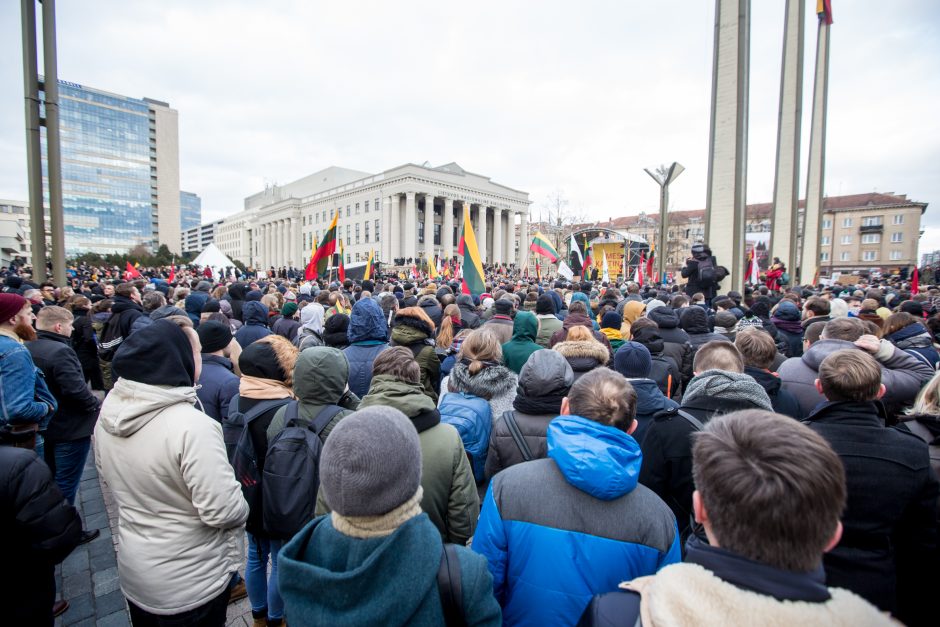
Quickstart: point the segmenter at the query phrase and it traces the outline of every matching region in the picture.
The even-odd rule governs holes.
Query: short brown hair
[[[826,398],[831,401],[869,401],[877,399],[880,388],[882,374],[881,367],[872,356],[860,349],[849,348],[833,352],[821,362],[818,371],[818,377]]]
[[[764,369],[770,369],[777,354],[776,344],[767,332],[754,328],[746,328],[737,333],[734,343],[740,352],[746,366]]]
[[[857,318],[842,317],[825,322],[821,334],[822,339],[837,339],[852,342],[858,340],[861,336],[866,334],[867,330],[861,320]]]
[[[920,320],[908,312],[901,312],[893,313],[885,319],[883,329],[884,336],[888,336],[895,332],[913,324],[920,322]]]
[[[623,375],[607,368],[597,368],[586,373],[573,384],[567,396],[571,413],[627,432],[635,419],[637,398],[635,390]]]
[[[744,373],[744,361],[740,352],[732,342],[715,340],[702,345],[695,353],[693,361],[693,370],[698,373],[710,370],[719,370],[738,373]]]
[[[829,315],[831,307],[829,300],[819,296],[813,296],[806,301],[804,305],[804,310],[812,311],[815,315],[822,316]]]
[[[65,308],[57,306],[45,306],[37,313],[36,328],[40,330],[50,330],[57,324],[65,324],[72,323],[74,319],[72,312]]]
[[[814,323],[816,324],[811,324],[806,327],[803,333],[803,339],[811,345],[820,340],[822,332],[826,325],[826,323]]]
[[[420,381],[420,367],[413,355],[411,350],[405,347],[399,346],[397,347],[390,347],[380,353],[373,362],[373,376],[382,375],[391,376],[398,380],[417,385]]]
[[[679,309],[691,303],[688,297],[682,294],[679,294],[674,296],[671,300],[670,304],[671,308],[675,309]]]
[[[793,419],[762,410],[744,410],[711,419],[702,431],[693,436],[693,480],[707,512],[712,532],[722,547],[750,559],[787,571],[805,573],[818,568],[822,555],[836,529],[846,503],[846,482],[843,464],[838,456],[821,436]]]
[[[573,301],[569,304],[568,309],[570,314],[579,313],[586,315],[587,313],[587,306],[581,301]]]
[[[121,283],[115,287],[115,294],[121,296],[125,297],[130,298],[133,293],[137,288],[135,284],[131,283]]]

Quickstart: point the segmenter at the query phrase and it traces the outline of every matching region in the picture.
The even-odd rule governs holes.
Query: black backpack
[[[281,407],[292,400],[288,398],[265,400],[259,402],[246,412],[242,412],[239,408],[240,394],[236,394],[230,401],[228,414],[222,418],[223,437],[229,461],[234,467],[236,451],[240,443],[252,450],[243,450],[241,455],[255,458],[252,441],[249,437],[242,444],[242,435],[248,430],[244,429],[248,423],[269,410]]]
[[[699,281],[702,283],[710,283],[718,281],[716,269],[710,257],[698,261],[698,267]]]
[[[263,527],[272,538],[287,539],[292,537],[314,518],[319,480],[319,462],[322,446],[319,435],[327,425],[343,408],[336,405],[329,405],[323,408],[308,427],[298,423],[299,406],[295,401],[285,408],[285,427],[269,442],[261,479]]]

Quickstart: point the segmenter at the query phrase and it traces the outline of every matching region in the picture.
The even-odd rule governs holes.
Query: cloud
[[[90,1],[58,4],[59,73],[63,79],[127,95],[165,100],[180,112],[181,186],[202,196],[206,220],[233,213],[268,180],[286,183],[331,165],[376,172],[408,162],[457,163],[529,194],[535,211],[552,191],[563,188],[571,204],[596,220],[658,207],[658,189],[642,169],[677,160],[687,168],[670,190],[673,209],[703,208],[706,190],[714,3],[693,0],[671,3],[476,2],[471,4],[358,2],[340,3],[163,0],[159,3]],[[860,0],[837,10],[832,36],[826,188],[830,195],[880,190],[902,193],[932,203],[940,190],[936,164],[940,153],[940,125],[932,109],[940,92],[940,5],[909,0],[890,3]],[[781,3],[753,2],[752,7],[748,198],[751,203],[772,200],[783,10]],[[0,197],[26,198],[22,87],[18,2],[0,3]],[[809,136],[816,21],[808,4],[804,78],[803,169]],[[923,218],[930,234],[940,221],[930,209]]]

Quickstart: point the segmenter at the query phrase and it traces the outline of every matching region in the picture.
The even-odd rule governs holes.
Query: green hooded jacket
[[[293,391],[298,400],[298,421],[308,424],[312,423],[321,410],[328,405],[340,405],[346,409],[336,414],[320,433],[321,442],[325,442],[330,432],[341,419],[357,409],[360,401],[348,388],[347,383],[349,372],[348,362],[343,352],[335,348],[323,346],[315,346],[300,352],[295,366],[293,378]],[[285,426],[286,407],[281,407],[276,413],[266,431],[269,443]]]
[[[433,346],[434,332],[422,319],[405,315],[396,315],[391,334],[392,345],[410,347],[414,345],[422,346],[415,357],[419,365],[421,373],[421,380],[426,394],[436,403],[438,399],[438,391],[440,384],[440,361]]]
[[[545,348],[536,343],[538,333],[538,320],[534,314],[527,312],[518,312],[514,320],[512,339],[508,342],[502,345],[503,359],[505,366],[518,375],[532,352]]]
[[[389,375],[375,375],[372,380],[369,392],[362,400],[359,407],[379,406],[392,407],[401,411],[412,421],[418,431],[422,454],[422,509],[438,529],[444,541],[464,545],[473,535],[479,513],[479,500],[473,474],[459,434],[453,426],[440,422],[440,415],[434,402],[425,394],[421,385],[406,382]],[[329,511],[322,498],[318,498],[317,514]]]

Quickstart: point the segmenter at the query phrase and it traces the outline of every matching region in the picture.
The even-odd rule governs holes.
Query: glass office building
[[[175,216],[179,229],[178,148],[176,112],[163,103],[117,95],[60,80],[60,121],[63,201],[66,257],[88,252],[103,254],[126,251],[140,244],[155,247],[165,241],[160,232],[161,216],[165,209]],[[169,142],[159,127],[158,121],[170,114]],[[47,175],[45,133],[43,129],[42,143],[43,175]],[[177,188],[174,196],[162,184],[161,177]],[[165,160],[159,152],[162,143],[171,145]],[[176,230],[175,243],[170,249],[178,248],[179,234]]]
[[[192,192],[180,191],[180,215],[181,231],[186,231],[201,224],[201,198]]]

